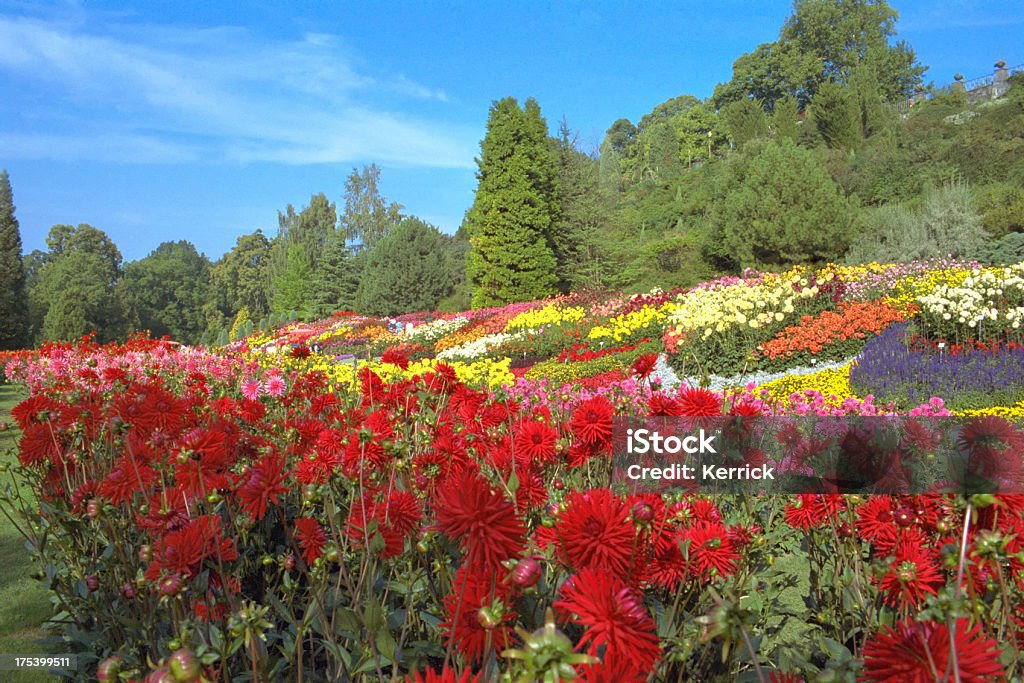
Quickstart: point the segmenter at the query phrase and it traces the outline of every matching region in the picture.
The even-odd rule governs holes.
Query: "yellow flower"
[[[759,390],[766,390],[772,399],[784,403],[793,393],[802,393],[808,390],[814,390],[820,392],[825,399],[827,404],[837,406],[847,399],[855,396],[849,384],[850,363],[840,368],[825,370],[805,375],[788,375],[759,386]]]
[[[584,309],[580,307],[562,307],[556,304],[550,304],[542,308],[523,312],[509,321],[505,328],[505,332],[528,329],[538,329],[545,326],[560,324],[566,322],[577,322],[583,319],[585,315]]]

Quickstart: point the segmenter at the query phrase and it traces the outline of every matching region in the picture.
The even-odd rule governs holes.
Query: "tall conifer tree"
[[[474,203],[467,216],[471,247],[467,260],[467,274],[473,286],[472,306],[482,307],[538,298],[554,294],[557,289],[557,262],[552,245],[558,217],[556,159],[547,137],[547,127],[536,101],[530,98],[522,109],[514,98],[508,97],[492,104],[478,164],[478,182]]]
[[[22,259],[22,245],[19,224],[16,218],[12,192],[7,171],[0,172],[0,349],[14,349],[21,348],[27,344],[28,316],[28,306],[24,265]]]

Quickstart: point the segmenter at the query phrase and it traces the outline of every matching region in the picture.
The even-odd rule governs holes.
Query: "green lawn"
[[[50,614],[50,606],[46,591],[39,582],[30,577],[38,570],[24,545],[24,540],[4,515],[0,515],[0,654],[24,654],[45,653],[45,647],[38,642],[46,635],[40,627]],[[8,422],[8,429],[0,433],[0,462],[16,463],[15,452],[18,434],[8,412],[23,397],[18,387],[0,384],[0,422]],[[0,671],[0,680],[20,683],[57,680],[45,673]],[[4,487],[11,481],[9,473],[0,476],[0,486]]]

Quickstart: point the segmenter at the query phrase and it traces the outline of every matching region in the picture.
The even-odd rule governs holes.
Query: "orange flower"
[[[775,338],[759,347],[760,354],[772,360],[781,357],[791,357],[794,353],[805,352],[817,354],[828,346],[853,338],[862,339],[879,333],[892,323],[904,320],[909,312],[899,310],[879,302],[841,302],[838,311],[824,311],[815,317],[803,316],[799,322],[784,329]]]

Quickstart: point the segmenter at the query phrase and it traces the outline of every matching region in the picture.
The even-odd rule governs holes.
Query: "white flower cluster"
[[[526,334],[522,332],[515,333],[500,333],[483,336],[452,348],[446,349],[436,354],[436,359],[443,360],[459,359],[466,360],[475,359],[508,342],[525,338]]]
[[[930,293],[917,297],[917,303],[922,307],[921,316],[934,331],[950,331],[961,325],[975,330],[989,321],[1000,326],[1019,330],[1024,319],[1024,263],[1009,267],[974,271],[958,286],[938,285]]]
[[[440,319],[415,327],[408,337],[409,341],[427,344],[431,344],[441,338],[465,326],[470,321],[466,318],[459,316],[449,319]]]

